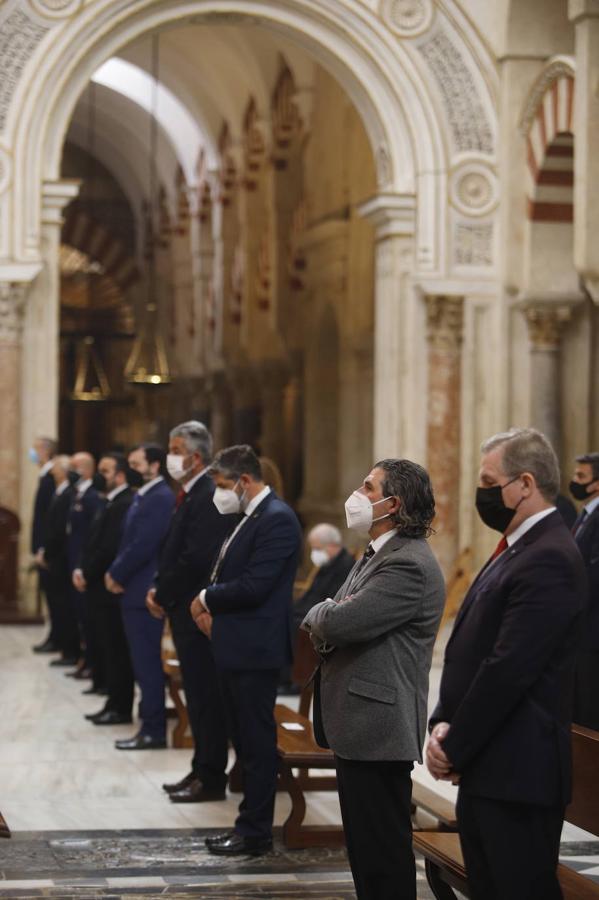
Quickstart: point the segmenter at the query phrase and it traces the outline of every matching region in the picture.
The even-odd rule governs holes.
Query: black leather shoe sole
[[[205,789],[197,791],[189,791],[185,790],[177,792],[173,792],[169,794],[171,802],[176,803],[196,803],[222,801],[226,799],[226,791],[222,790],[218,791]]]
[[[166,749],[166,741],[162,740],[158,740],[146,735],[138,735],[133,738],[115,741],[115,748],[121,750],[130,750],[132,751],[141,750]]]
[[[236,835],[232,829],[231,831],[223,832],[217,835],[205,837],[205,845],[209,848],[216,844],[222,843],[229,840]]]
[[[49,640],[32,647],[32,651],[37,654],[46,654],[57,653],[61,652],[59,646],[53,642]]]
[[[251,856],[255,857],[264,855],[272,851],[273,848],[272,841],[256,842],[249,842],[240,837],[239,839],[208,845],[209,852],[215,855],[226,856]]]
[[[48,664],[52,667],[71,667],[77,664],[78,659],[74,658],[65,658],[61,657],[61,658],[53,660]]]
[[[94,716],[91,720],[94,725],[101,726],[105,726],[125,724],[132,724],[132,717],[109,711],[98,716]]]

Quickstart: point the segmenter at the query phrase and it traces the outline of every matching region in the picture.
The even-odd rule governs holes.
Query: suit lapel
[[[350,587],[352,594],[358,591],[367,580],[371,577],[373,573],[383,562],[388,556],[403,546],[407,539],[396,534],[394,537],[389,539],[385,545],[369,559],[356,578],[355,575],[356,570],[360,564],[360,559],[355,563],[343,584],[336,594],[336,598],[346,596]]]

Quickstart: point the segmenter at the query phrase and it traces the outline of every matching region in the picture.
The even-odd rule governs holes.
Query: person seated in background
[[[296,632],[309,610],[316,604],[329,597],[333,597],[346,578],[355,562],[354,558],[343,545],[341,532],[333,524],[321,523],[313,527],[308,534],[307,539],[310,549],[310,560],[317,570],[312,581],[307,589],[294,605],[294,625]]]

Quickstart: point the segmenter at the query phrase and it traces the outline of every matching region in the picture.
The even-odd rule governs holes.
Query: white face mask
[[[167,457],[166,464],[167,470],[171,478],[178,481],[183,480],[190,470],[190,466],[187,470],[184,466],[185,457],[180,455],[172,454],[168,454]]]
[[[221,515],[234,514],[239,513],[242,507],[241,503],[242,499],[238,495],[234,489],[227,489],[216,486],[213,498],[213,502]]]
[[[323,566],[329,562],[329,557],[327,552],[323,549],[316,549],[312,549],[310,556],[313,565],[319,568]]]
[[[390,514],[383,515],[375,519],[373,517],[373,507],[392,498],[386,497],[372,504],[366,495],[358,491],[354,491],[347,500],[345,504],[347,527],[352,530],[368,532],[374,522],[387,518]]]

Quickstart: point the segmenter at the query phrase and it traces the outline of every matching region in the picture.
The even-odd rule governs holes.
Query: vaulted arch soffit
[[[473,30],[453,0],[403,0],[380,0],[375,9],[357,0],[289,0],[284,5],[260,0],[206,0],[193,2],[144,0],[101,0],[85,6],[74,1],[63,7],[63,19],[51,0],[37,0],[27,17],[37,28],[30,43],[28,68],[13,92],[4,119],[0,107],[0,133],[13,149],[14,220],[17,226],[14,254],[23,260],[39,258],[39,182],[59,177],[61,148],[76,102],[94,71],[106,60],[152,29],[181,24],[260,26],[280,34],[304,49],[342,84],[361,115],[373,149],[379,186],[382,193],[418,195],[419,229],[426,231],[430,250],[419,259],[426,269],[436,266],[440,243],[429,233],[445,207],[448,174],[456,184],[472,182],[456,179],[455,169],[479,160],[492,168],[495,160],[496,121],[495,74]],[[464,190],[460,199],[476,213],[480,184],[470,197]],[[493,179],[493,172],[484,168],[483,179]],[[48,9],[42,27],[39,8]]]

